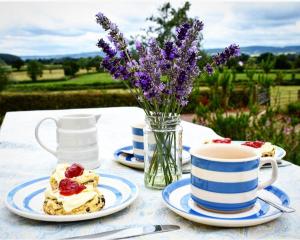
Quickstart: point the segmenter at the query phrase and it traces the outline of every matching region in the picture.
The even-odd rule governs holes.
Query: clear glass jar
[[[144,148],[145,154],[144,165],[145,163],[144,172],[144,182],[146,187],[158,189],[162,189],[169,184],[180,179],[182,175],[182,128],[180,125],[180,120],[179,115],[173,116],[168,116],[158,114],[146,117],[146,126],[144,129]]]

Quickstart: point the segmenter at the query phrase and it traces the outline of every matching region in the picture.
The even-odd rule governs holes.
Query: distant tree
[[[244,62],[240,60],[238,59],[240,58],[233,58],[229,59],[229,60],[226,65],[227,67],[240,73],[244,71]]]
[[[104,72],[104,70],[101,64],[102,60],[103,59],[99,56],[95,56],[93,59],[92,57],[90,61],[89,62],[89,63],[91,66],[91,68],[95,68],[97,72]]]
[[[268,61],[266,60],[271,61],[273,61],[275,58],[274,54],[269,52],[265,53],[263,53],[259,56],[257,58],[257,63],[261,63],[263,61]]]
[[[3,90],[7,84],[8,83],[10,71],[9,68],[4,61],[0,59],[0,91],[4,91]]]
[[[191,4],[187,1],[188,2],[185,2],[183,6],[176,9],[172,7],[170,2],[168,2],[164,4],[159,8],[158,9],[158,15],[156,16],[153,15],[150,17],[146,19],[156,24],[157,25],[156,27],[150,26],[148,30],[149,33],[156,33],[158,34],[157,39],[160,44],[162,44],[167,41],[173,40],[175,36],[175,31],[174,31],[176,27],[185,22],[190,22],[193,20],[187,16],[187,14],[190,8]]]
[[[294,63],[294,68],[300,68],[300,55],[298,55]]]
[[[38,76],[39,77],[42,77],[43,73],[43,64],[35,60],[32,60],[27,63],[27,73],[29,77],[30,77],[32,81],[37,81]]]
[[[63,68],[65,76],[74,77],[79,70],[80,68],[79,64],[74,60],[66,60],[63,64]]]
[[[237,58],[238,60],[243,62],[245,65],[250,58],[250,55],[248,55],[243,53],[238,57]]]
[[[90,58],[80,58],[78,61],[78,63],[81,69],[85,69],[88,73],[91,68],[90,62]]]
[[[146,35],[136,36],[131,38],[130,44],[132,45],[138,37],[145,44],[148,42],[149,38],[155,36],[160,45],[163,45],[164,42],[174,40],[175,34],[175,28],[185,22],[191,22],[193,19],[188,17],[188,12],[190,8],[191,4],[187,0],[183,6],[176,9],[172,6],[170,2],[165,2],[162,6],[158,8],[158,12],[157,15],[153,15],[145,19],[151,23],[155,24],[150,26],[146,30]]]
[[[13,61],[11,65],[12,67],[17,69],[18,72],[24,64],[24,61],[20,58],[18,58],[14,61]]]
[[[291,63],[289,61],[287,56],[283,54],[279,55],[278,55],[275,60],[274,67],[276,69],[290,69],[291,67]]]

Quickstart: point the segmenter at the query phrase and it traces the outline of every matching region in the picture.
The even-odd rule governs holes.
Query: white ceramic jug
[[[77,163],[81,164],[86,168],[91,169],[99,167],[99,160],[97,134],[97,129],[96,124],[101,115],[81,114],[75,114],[73,115],[66,115],[61,117],[57,119],[49,117],[42,119],[37,125],[35,129],[35,136],[39,144],[46,150],[54,155],[58,159],[58,163]],[[48,148],[39,138],[39,126],[46,120],[53,120],[56,124],[56,140],[57,144],[56,151]]]

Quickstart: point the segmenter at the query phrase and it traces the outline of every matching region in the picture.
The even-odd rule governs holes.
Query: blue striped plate
[[[268,222],[277,218],[283,214],[279,210],[260,200],[257,200],[253,208],[247,211],[240,213],[228,214],[207,211],[197,206],[191,198],[190,182],[190,178],[185,178],[169,185],[163,190],[162,195],[164,201],[167,207],[181,216],[189,220],[207,225],[226,227],[244,227],[257,225]],[[286,193],[274,186],[270,186],[265,189],[260,191],[259,195],[278,203],[288,206],[290,202],[289,198]]]
[[[121,177],[109,174],[104,174],[100,173],[100,178],[98,188],[100,192],[104,195],[105,201],[105,205],[103,209],[97,212],[77,215],[62,215],[60,216],[48,215],[43,212],[44,192],[49,183],[49,176],[36,179],[26,182],[16,186],[9,191],[6,197],[6,205],[11,212],[26,218],[43,221],[57,222],[78,221],[97,218],[109,215],[119,211],[127,207],[137,198],[138,192],[138,187],[130,181]]]
[[[140,169],[144,169],[144,162],[142,161],[137,160],[133,155],[133,146],[127,146],[116,150],[114,153],[114,157],[116,161],[120,162],[122,164],[132,168]],[[190,148],[191,147],[183,146],[182,159],[182,164],[185,164],[190,162],[191,158],[191,156],[189,152]]]

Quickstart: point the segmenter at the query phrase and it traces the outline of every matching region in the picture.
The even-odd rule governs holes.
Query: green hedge
[[[295,116],[300,118],[300,102],[294,102],[296,103],[292,103],[288,104],[287,108],[288,110],[288,114]]]
[[[38,110],[57,109],[84,108],[102,107],[125,106],[137,106],[135,99],[128,92],[124,91],[121,92],[117,91],[80,91],[74,92],[70,91],[66,92],[46,92],[24,93],[2,93],[0,96],[0,109],[1,115],[8,111]]]
[[[0,96],[0,116],[3,116],[6,112],[11,111],[40,110],[60,109],[81,108],[107,107],[122,106],[138,106],[138,105],[134,97],[126,90],[95,90],[85,91],[81,91],[37,92],[30,93],[22,92],[3,92]],[[207,91],[201,91],[201,94],[192,94],[189,105],[184,110],[185,113],[194,111],[199,102],[207,103],[209,95]],[[246,105],[248,100],[247,94],[242,91],[236,91],[232,96],[231,102],[235,103],[239,107]]]

